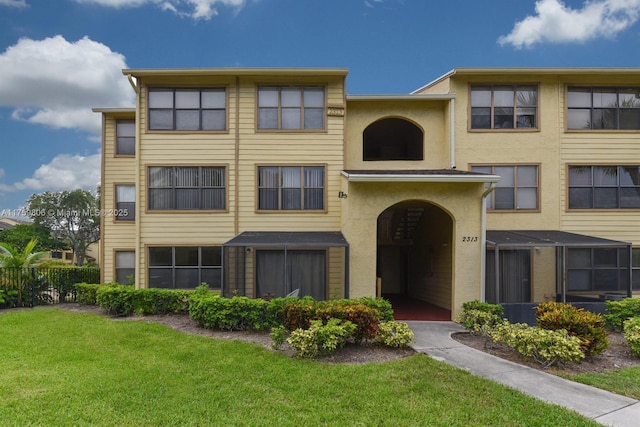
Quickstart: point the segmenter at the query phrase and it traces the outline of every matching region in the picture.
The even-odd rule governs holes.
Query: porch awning
[[[492,183],[500,181],[500,177],[496,175],[453,169],[442,169],[438,170],[342,170],[342,175],[346,177],[349,182],[418,182],[441,183]]]
[[[499,247],[526,247],[545,246],[598,247],[629,247],[631,243],[585,235],[555,230],[486,230],[486,241],[488,246]]]
[[[234,246],[286,247],[348,247],[348,244],[341,232],[254,232],[248,231],[240,234],[222,245],[225,247]]]

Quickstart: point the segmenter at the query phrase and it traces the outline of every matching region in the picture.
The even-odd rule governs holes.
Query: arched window
[[[424,160],[423,134],[422,130],[410,122],[406,120],[398,118],[386,118],[373,123],[366,128],[363,133],[363,161],[370,161],[399,160]]]

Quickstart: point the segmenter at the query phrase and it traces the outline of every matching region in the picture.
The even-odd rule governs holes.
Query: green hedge
[[[96,301],[97,293],[98,289],[103,286],[115,286],[119,285],[115,283],[111,284],[108,283],[106,284],[79,283],[75,284],[76,294],[76,301],[81,304],[93,305],[97,305],[97,299]]]
[[[607,313],[604,316],[608,326],[614,330],[622,333],[625,321],[635,317],[640,317],[640,298],[626,298],[620,301],[605,301]]]
[[[482,312],[488,313],[501,318],[504,316],[504,309],[501,305],[484,302],[482,302],[479,300],[474,300],[463,303],[463,310],[466,311],[476,310]]]
[[[320,320],[326,323],[332,318],[351,322],[357,326],[352,338],[357,342],[376,338],[380,322],[393,321],[393,311],[389,302],[380,298],[369,298],[316,301],[310,297],[299,299],[294,297],[276,298],[270,301],[240,297],[225,298],[216,293],[209,292],[207,286],[200,286],[194,291],[156,289],[136,289],[132,286],[110,283],[101,285],[81,283],[76,285],[77,297],[80,303],[98,305],[109,314],[117,316],[164,314],[173,313],[186,313],[202,327],[219,330],[266,330],[283,325],[290,331],[298,329],[308,329],[312,321]]]
[[[117,316],[128,316],[133,314],[146,315],[188,313],[189,295],[194,291],[151,288],[147,289],[136,289],[129,285],[122,285],[115,283],[99,284],[101,285],[81,283],[76,285],[77,301],[84,304],[98,305],[109,314]]]
[[[252,299],[245,297],[236,296],[231,298],[222,297],[216,294],[202,294],[197,292],[190,296],[189,305],[189,314],[191,318],[197,322],[200,327],[218,330],[265,330],[276,325],[269,325],[267,318],[268,308],[269,302],[262,299]]]

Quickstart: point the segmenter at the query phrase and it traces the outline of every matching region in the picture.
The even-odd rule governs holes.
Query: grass
[[[571,375],[564,376],[565,378],[606,390],[635,399],[640,399],[640,367],[633,367],[629,368],[623,368],[618,370],[601,373],[595,373]]]
[[[568,410],[533,399],[518,392],[421,355],[387,363],[356,365],[340,365],[292,359],[251,344],[186,335],[159,324],[115,320],[92,314],[76,313],[54,308],[31,309],[0,313],[0,422],[3,426],[52,425],[77,425],[196,426],[207,425],[252,426],[422,426],[546,426],[553,425],[594,426],[598,424]]]

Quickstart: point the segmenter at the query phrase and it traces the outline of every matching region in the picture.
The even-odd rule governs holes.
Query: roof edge
[[[409,93],[416,94],[437,84],[455,75],[483,75],[500,74],[523,75],[527,74],[558,75],[584,75],[592,73],[595,74],[621,75],[640,74],[640,68],[626,67],[627,68],[603,67],[549,67],[531,68],[519,67],[515,68],[509,67],[460,67],[451,70],[443,75]]]
[[[415,95],[409,94],[410,95],[402,94],[387,94],[389,95],[382,94],[378,95],[372,94],[367,94],[363,95],[347,95],[347,101],[417,101],[440,100],[448,101],[456,98],[456,94],[419,94]]]
[[[123,69],[122,74],[137,77],[162,76],[244,76],[267,75],[302,76],[311,76],[315,75],[328,76],[346,76],[349,71],[347,68],[164,68],[157,69]]]
[[[432,81],[413,91],[409,93],[412,94],[416,94],[421,91],[430,87],[448,78],[449,78],[455,74],[457,69],[454,68],[448,72]]]
[[[95,108],[95,107],[91,110],[96,113],[135,113],[136,111],[137,110],[133,107],[127,108],[119,108],[115,107]]]

